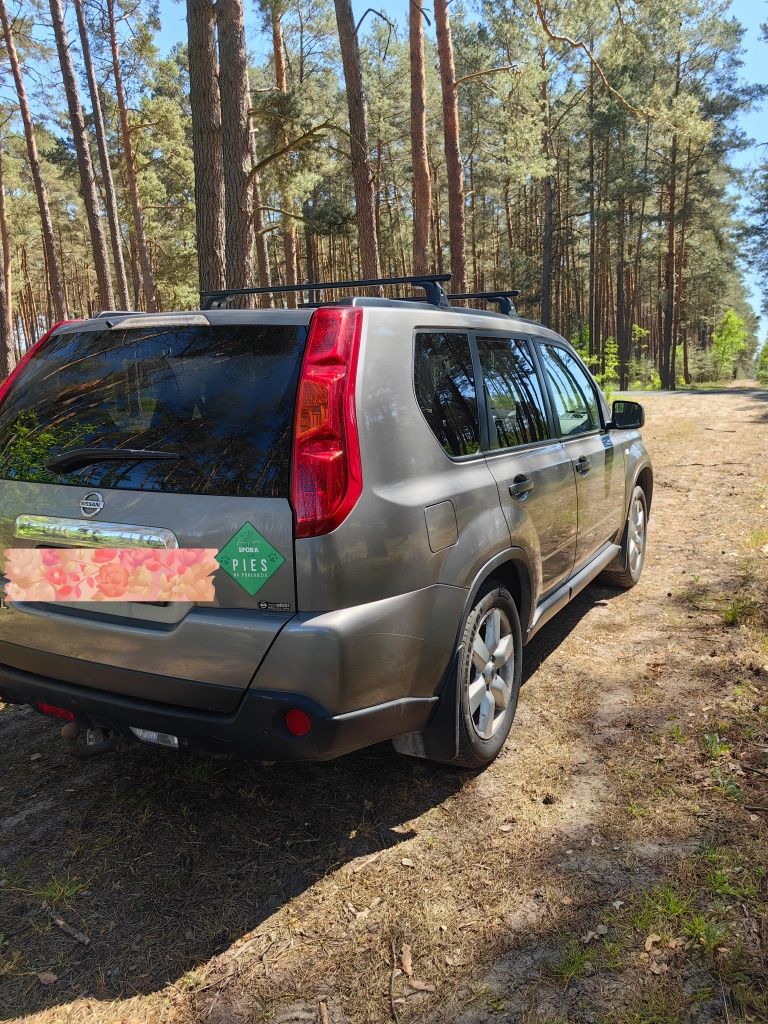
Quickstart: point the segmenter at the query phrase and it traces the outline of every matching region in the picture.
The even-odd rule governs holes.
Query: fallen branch
[[[53,923],[72,938],[84,945],[90,945],[90,938],[82,932],[70,925],[49,906],[43,903],[43,910],[49,916]]]
[[[768,779],[768,772],[750,765],[746,764],[741,764],[740,766],[742,770],[751,772],[755,774],[764,778]]]
[[[394,938],[391,941],[392,965],[389,983],[389,987],[390,1007],[393,1019],[395,1024],[399,1024],[399,1018],[395,1004],[394,987],[395,978],[397,967],[397,958]]]

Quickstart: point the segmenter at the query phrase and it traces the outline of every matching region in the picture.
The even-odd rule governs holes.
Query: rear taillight
[[[72,711],[41,701],[35,701],[35,707],[42,713],[48,716],[59,718],[68,721],[75,721],[75,716]]]
[[[350,307],[320,307],[312,317],[299,385],[294,427],[292,475],[292,499],[296,522],[296,536],[300,538],[329,533],[343,521],[359,499],[362,488],[362,474],[355,404],[356,372],[363,310]]]
[[[14,383],[32,357],[59,327],[70,323],[77,322],[76,320],[64,320],[55,324],[39,338],[37,342],[26,352],[9,376],[4,381],[0,383],[0,403],[2,403],[11,389]]]

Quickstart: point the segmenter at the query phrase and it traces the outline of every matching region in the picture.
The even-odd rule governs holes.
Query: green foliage
[[[658,272],[666,257],[667,227],[657,197],[669,195],[672,137],[677,139],[678,194],[687,193],[675,341],[687,340],[690,377],[695,383],[748,368],[755,326],[741,275],[738,227],[734,213],[732,156],[745,142],[733,128],[736,112],[747,109],[755,96],[739,81],[740,28],[724,8],[687,0],[628,5],[552,3],[548,15],[552,27],[568,37],[594,40],[595,55],[616,93],[601,86],[581,51],[555,43],[543,33],[534,4],[502,1],[451,7],[465,188],[466,244],[472,288],[519,287],[521,314],[538,319],[541,311],[545,184],[553,196],[553,327],[572,339],[603,387],[657,388],[664,287]],[[260,0],[245,10],[249,37],[261,33],[250,75],[254,150],[259,169],[262,220],[273,282],[286,279],[285,226],[295,227],[300,279],[356,276],[360,259],[349,154],[362,140],[351,139],[333,0]],[[161,54],[156,0],[116,1],[117,33],[138,170],[140,198],[156,283],[163,308],[188,308],[198,301],[192,125],[186,46]],[[411,273],[413,209],[427,197],[413,195],[408,38],[403,16],[371,12],[357,32],[368,110],[371,159],[382,273],[396,275]],[[64,255],[70,313],[81,316],[95,309],[95,274],[58,68],[45,25],[34,44],[26,25],[36,14],[32,0],[20,0],[18,31],[39,69],[33,75],[52,83],[36,127],[56,235]],[[2,109],[4,166],[13,254],[14,313],[24,287],[24,344],[45,325],[49,303],[37,208],[17,110]],[[431,269],[450,270],[449,226],[437,43],[429,27],[425,39],[426,144],[433,189]],[[137,278],[134,225],[119,130],[108,34],[99,7],[86,4],[116,186],[124,251],[132,286]],[[287,91],[276,89],[271,12],[280,16]],[[756,218],[767,229],[768,168],[754,182]],[[676,54],[683,53],[681,80],[676,81]],[[619,282],[624,295],[624,317],[619,318]],[[83,80],[79,47],[72,48]],[[768,382],[768,354],[760,371]]]
[[[658,371],[654,362],[646,356],[639,356],[628,361],[627,373],[630,390],[659,390],[661,386],[661,381]]]
[[[732,309],[728,309],[715,328],[712,338],[712,358],[715,371],[718,378],[731,375],[737,358],[746,350],[747,336],[744,320]]]
[[[22,412],[17,418],[12,438],[3,452],[0,470],[4,478],[43,483],[58,483],[67,482],[68,477],[52,473],[44,467],[54,453],[69,448],[76,448],[82,446],[86,431],[83,425],[60,426],[55,429],[47,428],[40,430],[36,414],[29,412]]]
[[[768,388],[768,341],[763,346],[758,355],[756,365],[756,376],[758,381]]]
[[[724,942],[726,931],[720,924],[702,914],[694,914],[686,923],[683,930],[686,935],[705,949],[710,956]]]
[[[550,968],[554,977],[566,983],[583,974],[587,966],[595,958],[595,950],[583,945],[575,939],[570,939],[558,961],[552,964]]]

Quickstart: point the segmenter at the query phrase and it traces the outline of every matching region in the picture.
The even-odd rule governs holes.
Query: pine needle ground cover
[[[0,1000],[3,1018],[45,1024],[193,1024],[424,1022],[559,1024],[675,1024],[768,1020],[768,593],[768,392],[744,385],[723,391],[648,395],[645,435],[656,469],[648,563],[639,587],[622,594],[594,584],[526,648],[524,685],[516,725],[501,758],[477,776],[404,760],[383,746],[327,765],[262,767],[221,760],[176,759],[145,749],[84,764],[66,758],[52,724],[24,709],[0,711],[5,772],[0,789]]]

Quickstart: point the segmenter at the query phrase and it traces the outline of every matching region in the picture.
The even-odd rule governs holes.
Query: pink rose
[[[131,569],[145,565],[154,559],[154,553],[152,550],[140,549],[122,549],[120,552],[120,563]]]
[[[48,569],[45,573],[45,577],[50,584],[55,588],[64,586],[67,582],[67,573],[59,564]]]
[[[108,598],[115,599],[125,594],[129,577],[129,572],[125,567],[119,564],[104,564],[100,568],[96,578],[97,586],[102,595]]]
[[[97,549],[93,554],[93,562],[100,564],[107,563],[115,560],[117,553],[116,549]]]

